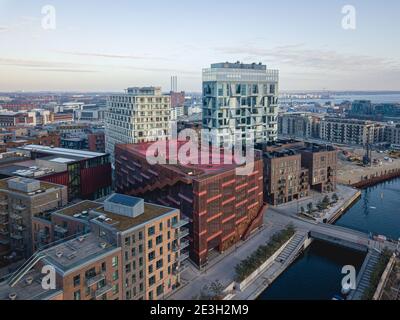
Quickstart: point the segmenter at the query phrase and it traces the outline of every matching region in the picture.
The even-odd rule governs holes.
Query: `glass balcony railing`
[[[178,229],[185,226],[189,224],[189,219],[180,219],[179,221],[173,224],[172,225],[173,228]]]

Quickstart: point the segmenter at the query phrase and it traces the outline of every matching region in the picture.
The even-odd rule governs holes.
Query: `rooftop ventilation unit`
[[[17,294],[15,293],[10,293],[9,295],[9,299],[12,300],[16,300],[17,298]]]

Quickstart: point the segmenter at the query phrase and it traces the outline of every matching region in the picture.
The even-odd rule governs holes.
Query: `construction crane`
[[[371,166],[372,164],[372,147],[370,143],[367,143],[365,147],[366,151],[366,152],[363,158],[363,162],[364,166]]]

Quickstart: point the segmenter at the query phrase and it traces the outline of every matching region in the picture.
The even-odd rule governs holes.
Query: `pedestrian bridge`
[[[310,227],[309,236],[312,238],[325,241],[339,245],[366,252],[372,249],[382,250],[385,248],[392,250],[396,250],[396,244],[392,242],[386,241],[378,241],[371,239],[368,234],[355,230],[334,225],[325,224],[319,223]]]

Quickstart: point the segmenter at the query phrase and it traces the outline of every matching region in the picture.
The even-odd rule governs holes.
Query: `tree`
[[[304,214],[305,212],[305,208],[302,206],[300,209],[301,214]]]
[[[217,298],[221,298],[223,295],[224,288],[222,284],[221,284],[218,279],[210,284],[209,289],[210,293],[212,293],[213,297],[219,299]]]
[[[335,202],[336,203],[339,199],[338,195],[335,193],[332,195],[332,199],[334,203]]]
[[[330,200],[328,196],[325,196],[323,200],[322,201],[322,207],[323,209],[327,209],[330,204]]]

